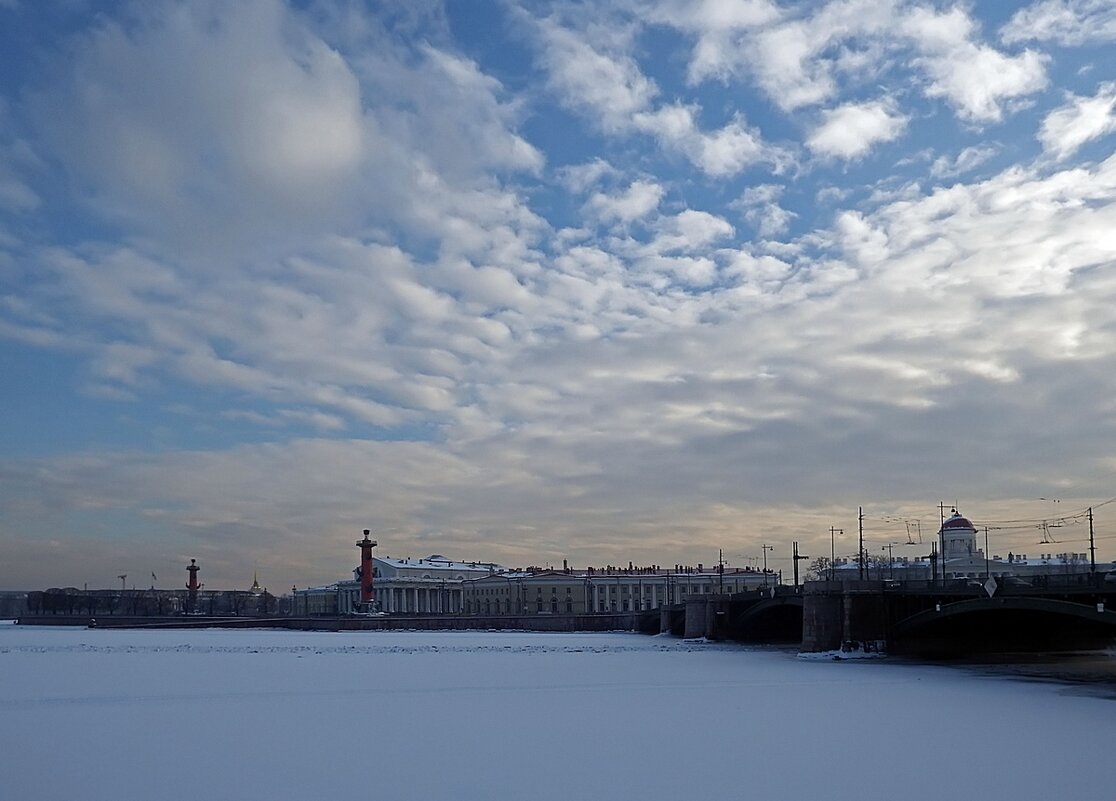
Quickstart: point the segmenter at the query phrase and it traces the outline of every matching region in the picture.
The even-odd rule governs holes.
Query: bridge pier
[[[695,599],[688,599],[685,603],[685,614],[684,637],[688,639],[704,638],[713,639],[723,639],[726,635],[726,622],[730,604],[728,596],[706,596]]]
[[[809,585],[804,598],[802,652],[823,652],[839,650],[848,641],[862,642],[886,640],[888,623],[885,599],[876,582],[847,582],[830,587],[828,582],[814,582]]]

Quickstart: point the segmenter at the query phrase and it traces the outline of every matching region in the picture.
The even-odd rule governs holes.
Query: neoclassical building
[[[488,615],[581,614],[649,610],[702,595],[729,594],[777,584],[777,573],[748,568],[717,568],[677,566],[672,569],[635,567],[575,570],[530,569],[518,571],[487,562],[460,562],[438,555],[417,559],[373,558],[374,597],[377,610],[389,614],[461,614]],[[360,583],[354,569],[354,579],[319,587],[292,590],[292,614],[319,615],[351,614],[359,609]]]
[[[715,569],[679,567],[672,571],[659,568],[618,568],[606,570],[514,572],[486,576],[464,582],[464,610],[465,614],[576,614],[652,610],[660,606],[683,602],[693,596],[735,593],[773,585],[777,582],[776,574],[745,568],[726,568],[723,573]]]
[[[390,614],[456,614],[463,610],[463,585],[466,580],[506,572],[506,568],[487,562],[458,562],[437,554],[428,557],[395,559],[388,557],[373,557],[373,580],[374,602],[379,611]],[[360,595],[359,569],[354,569],[354,579],[323,586],[292,590],[293,600],[292,607],[296,614],[320,615],[349,614],[359,609]]]

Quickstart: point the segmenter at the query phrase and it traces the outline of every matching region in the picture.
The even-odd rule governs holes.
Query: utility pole
[[[937,554],[942,563],[942,586],[945,587],[945,502],[940,500],[937,504],[937,508],[941,514],[941,522],[937,528],[937,548],[942,552]]]
[[[862,507],[858,507],[859,544],[858,561],[859,559],[859,576],[860,580],[864,580],[865,566],[863,536],[863,512]]]
[[[1095,553],[1094,524],[1093,511],[1091,506],[1088,509],[1089,530],[1090,538],[1090,553],[1091,573],[1095,575],[1096,571]]]
[[[889,556],[889,579],[894,579],[893,547],[894,543],[888,542],[889,543],[880,550],[887,549]],[[882,575],[880,577],[882,580]]]
[[[835,578],[835,532],[839,531],[843,535],[843,529],[835,529],[832,525],[830,530],[831,536],[831,554],[829,574],[830,574],[829,579],[832,582]]]
[[[793,572],[794,580],[794,585],[796,588],[799,584],[799,572],[798,563],[799,561],[808,559],[810,557],[803,555],[799,555],[798,550],[798,541],[793,541],[793,554],[792,559],[794,568]]]
[[[945,585],[946,577],[946,556],[944,538],[944,502],[940,502],[940,519],[939,542],[942,584]]]

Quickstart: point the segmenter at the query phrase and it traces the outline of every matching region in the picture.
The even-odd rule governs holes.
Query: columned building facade
[[[389,614],[456,614],[463,610],[463,585],[465,581],[505,571],[501,566],[486,562],[459,562],[436,554],[423,558],[408,558],[374,557],[372,562],[374,602],[377,611]],[[294,591],[294,610],[305,610],[312,615],[349,614],[358,611],[360,600],[360,582],[355,569],[353,579],[326,586]]]
[[[776,585],[777,574],[745,568],[727,568],[723,571],[699,568],[680,567],[674,571],[638,568],[609,570],[513,572],[490,575],[465,582],[463,611],[467,614],[575,614],[644,611],[682,602],[696,596],[736,593]]]
[[[576,570],[510,570],[494,563],[454,561],[440,555],[417,559],[373,558],[374,601],[377,612],[395,615],[437,615],[441,614],[504,615],[576,614],[644,611],[679,603],[696,596],[736,593],[776,585],[778,574],[750,568],[714,568],[677,566],[673,570],[658,568],[616,568]],[[358,577],[327,586],[294,590],[292,608],[296,614],[321,615],[352,614],[359,610],[360,584]]]

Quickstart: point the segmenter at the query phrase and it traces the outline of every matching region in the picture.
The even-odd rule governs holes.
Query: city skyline
[[[370,528],[383,555],[580,565],[731,562],[763,558],[789,576],[791,541],[812,557],[829,555],[831,526],[839,555],[855,554],[859,506],[872,553],[927,554],[944,504],[989,527],[994,554],[1086,551],[1083,511],[1095,506],[1098,561],[1116,555],[1116,308],[1116,10],[1097,0],[988,4],[851,0],[798,4],[759,0],[329,4],[324,2],[41,3],[0,0],[0,588],[114,586],[120,574],[180,576],[195,557],[209,587],[240,587],[256,573],[272,593],[338,580],[358,561],[353,538]]]

